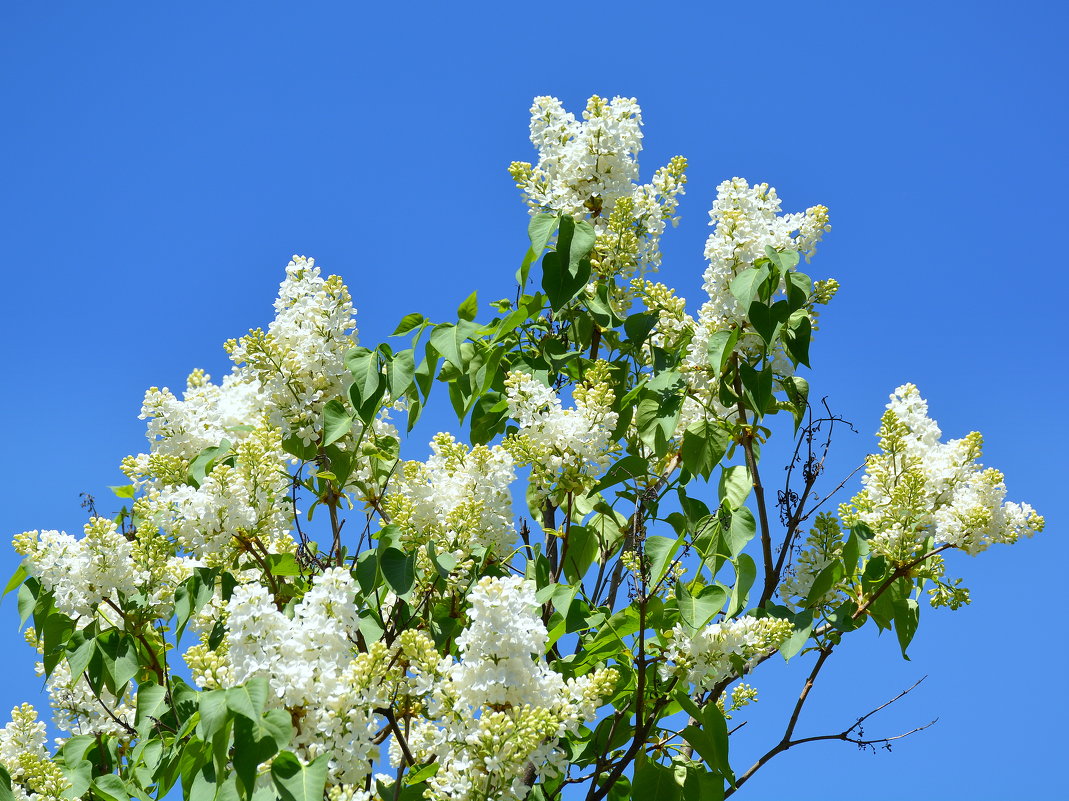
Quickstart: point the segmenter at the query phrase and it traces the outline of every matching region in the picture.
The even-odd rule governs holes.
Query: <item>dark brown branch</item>
[[[416,764],[415,759],[410,750],[407,740],[397,724],[396,717],[393,712],[392,708],[379,708],[374,711],[384,716],[388,723],[388,729],[394,734],[395,738],[399,745],[404,757],[406,763],[410,767]]]
[[[119,718],[105,703],[98,693],[93,690],[93,695],[107,714],[116,724],[120,726],[129,734],[135,736],[137,735],[137,731],[124,720]],[[84,679],[92,691],[92,685],[87,669],[83,674]]]
[[[855,731],[859,731],[862,723],[870,717],[894,703],[909,693],[925,680],[926,675],[890,700],[859,717],[853,725],[838,733],[813,736],[792,740],[787,736],[760,758],[743,775],[738,778],[734,786],[725,791],[724,798],[729,797],[771,759],[780,753],[800,744],[829,740],[839,740],[853,743],[861,747],[874,747],[879,744],[885,745],[931,727],[938,719],[900,734],[887,737],[868,739],[851,736]],[[811,687],[819,668],[830,653],[830,649],[822,653],[802,692],[788,728],[793,732],[793,725]]]

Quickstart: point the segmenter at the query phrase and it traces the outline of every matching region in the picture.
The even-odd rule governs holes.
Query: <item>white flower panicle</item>
[[[705,256],[709,263],[704,275],[703,287],[710,298],[701,310],[700,321],[714,331],[729,327],[745,317],[745,312],[730,291],[731,280],[741,271],[753,266],[754,262],[766,255],[766,246],[778,251],[792,249],[810,258],[825,231],[830,230],[827,208],[815,205],[802,213],[779,215],[780,202],[775,189],[764,183],[750,186],[745,179],[735,178],[720,184],[717,197],[710,212],[710,224],[716,228],[706,241]]]
[[[426,462],[406,461],[391,483],[384,505],[392,524],[399,527],[406,543],[420,546],[433,541],[437,550],[451,553],[460,561],[467,560],[476,549],[487,549],[502,558],[509,554],[517,538],[512,520],[510,486],[515,479],[514,458],[501,446],[468,448],[446,433],[438,433],[431,442],[432,455]]]
[[[642,149],[641,110],[633,98],[616,97],[608,102],[598,96],[590,97],[581,122],[565,110],[558,99],[544,96],[535,98],[531,111],[531,141],[539,151],[540,160],[532,170],[528,164],[524,181],[516,180],[534,210],[553,210],[580,217],[592,212],[609,213],[617,199],[631,195],[638,172],[637,154]]]
[[[941,432],[936,422],[927,416],[927,404],[913,384],[897,387],[882,418],[878,434],[881,452],[867,457],[862,491],[839,510],[846,525],[864,523],[874,534],[870,544],[872,550],[900,564],[922,555],[927,541],[954,546],[974,555],[996,543],[1011,543],[1042,530],[1045,521],[1027,504],[1004,502],[1006,490],[1001,472],[980,465],[982,438],[976,431],[961,439],[940,442]]]
[[[354,378],[345,363],[345,356],[356,344],[355,314],[349,292],[339,277],[322,278],[313,260],[296,255],[286,268],[286,276],[275,304],[276,315],[266,333],[257,328],[241,339],[228,341],[225,346],[235,364],[244,365],[259,382],[265,397],[268,422],[283,431],[283,439],[296,435],[306,445],[316,441],[323,427],[323,406],[332,399],[344,397]]]
[[[256,430],[233,446],[232,453],[220,455],[220,460],[196,487],[185,482],[150,488],[137,508],[148,519],[155,521],[166,534],[174,538],[180,547],[208,566],[228,565],[255,539],[267,553],[292,553],[296,545],[289,532],[292,509],[287,497],[291,481],[287,469],[289,456],[284,452],[278,430],[262,428]],[[227,455],[233,455],[233,465],[227,463]]]
[[[469,625],[457,640],[460,660],[453,668],[450,675],[460,701],[472,707],[509,705],[515,707],[527,705],[551,707],[563,686],[563,679],[535,657],[544,653],[548,633],[541,619],[531,611],[537,607],[533,584],[513,576],[506,579],[482,579],[470,596]]]
[[[122,596],[132,595],[151,580],[150,573],[138,568],[133,558],[134,544],[119,532],[114,522],[105,518],[94,517],[85,525],[83,538],[77,539],[63,532],[53,531],[32,531],[17,535],[13,540],[14,549],[24,557],[23,564],[28,574],[38,579],[44,589],[53,593],[57,609],[73,619],[96,618],[105,626],[121,625],[117,615],[108,604],[119,605]]]
[[[558,775],[564,758],[557,746],[558,739],[594,717],[603,697],[616,685],[616,671],[604,670],[566,681],[543,660],[548,633],[538,614],[533,584],[518,577],[483,578],[470,593],[469,625],[458,639],[459,661],[446,656],[435,668],[433,645],[428,642],[420,666],[414,667],[414,691],[425,693],[428,717],[414,724],[408,743],[420,760],[436,760],[441,768],[428,782],[426,797],[432,801],[463,801],[492,798],[513,801],[525,798],[531,788],[521,779],[531,764],[537,777]],[[393,747],[391,757],[397,765],[401,754]]]
[[[616,97],[609,101],[594,95],[588,102],[580,121],[564,109],[558,98],[537,96],[531,109],[531,141],[539,151],[539,163],[513,162],[509,171],[533,212],[559,212],[580,219],[590,217],[597,237],[591,264],[601,273],[628,276],[636,269],[655,268],[661,263],[659,239],[669,221],[675,223],[679,196],[684,192],[686,160],[679,156],[656,172],[650,184],[638,185],[639,169],[637,155],[642,148],[641,110],[633,98]]]
[[[59,767],[51,758],[46,748],[46,729],[32,705],[25,703],[11,710],[11,721],[0,730],[0,763],[10,776],[12,796],[16,801],[59,801],[70,786]]]
[[[791,635],[792,623],[785,619],[768,617],[758,618],[746,616],[711,624],[695,632],[690,631],[679,624],[668,634],[665,652],[670,662],[660,668],[665,677],[680,676],[696,689],[707,690],[730,676],[738,676],[757,663],[760,658],[773,652]]]
[[[332,754],[329,766],[332,782],[359,785],[370,773],[379,752],[373,740],[384,721],[373,709],[389,706],[397,679],[390,681],[390,652],[382,641],[373,643],[366,653],[355,653],[359,625],[355,583],[346,570],[334,567],[313,579],[312,587],[294,609],[292,619],[279,610],[266,588],[256,583],[237,586],[226,608],[228,670],[222,671],[230,687],[242,684],[256,677],[265,677],[271,690],[272,705],[287,709],[300,724],[292,744],[300,757],[310,760],[324,753]]]
[[[573,491],[591,487],[608,466],[617,446],[612,436],[618,421],[618,414],[611,409],[616,398],[608,378],[607,365],[602,362],[588,371],[586,383],[576,386],[573,393],[575,409],[564,409],[558,395],[529,374],[511,371],[506,378],[506,396],[510,415],[519,425],[519,434],[507,438],[504,447],[510,450],[518,463],[532,466],[532,483],[544,498],[558,491]]]
[[[722,417],[734,417],[735,411],[720,404],[718,393],[719,364],[710,366],[708,351],[713,334],[728,329],[738,329],[739,335],[734,351],[753,364],[765,354],[765,343],[748,322],[746,310],[742,309],[730,289],[731,282],[743,270],[751,268],[758,259],[766,257],[766,246],[778,251],[792,249],[810,258],[824,233],[829,229],[827,208],[815,205],[804,212],[780,215],[780,201],[775,189],[764,183],[751,186],[744,179],[736,178],[721,184],[710,214],[714,231],[706,241],[705,256],[709,263],[705,271],[703,287],[709,298],[701,307],[696,321],[684,320],[693,332],[684,365],[690,390],[680,420],[681,427],[700,417],[707,408]],[[778,388],[782,389],[781,379],[794,375],[794,365],[780,342],[768,357]],[[811,305],[829,302],[837,285],[832,282],[820,285],[814,292]],[[777,293],[785,292],[786,278],[782,276]],[[808,313],[812,322],[816,312],[810,307]]]
[[[189,375],[182,401],[167,388],[150,388],[146,393],[139,419],[148,419],[147,434],[153,455],[192,462],[206,448],[218,446],[223,440],[236,440],[242,438],[248,426],[258,423],[264,414],[264,401],[258,381],[247,370],[236,368],[218,385],[211,383],[211,376],[198,369]],[[142,472],[151,473],[146,464]]]

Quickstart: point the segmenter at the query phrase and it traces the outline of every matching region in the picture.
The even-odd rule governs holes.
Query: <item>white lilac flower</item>
[[[51,759],[45,746],[46,735],[45,724],[38,719],[37,712],[30,704],[25,703],[12,709],[10,722],[0,730],[0,763],[11,778],[11,793],[15,801],[59,801],[70,785],[57,764]]]
[[[271,704],[288,710],[300,721],[292,744],[302,758],[311,759],[330,752],[329,772],[333,783],[360,785],[369,774],[379,753],[373,739],[384,722],[373,710],[388,706],[398,681],[389,650],[382,641],[372,643],[365,653],[356,653],[359,626],[355,582],[346,570],[333,567],[315,578],[311,588],[293,610],[292,618],[281,612],[265,586],[253,583],[236,586],[225,612],[227,632],[224,642],[229,664],[223,678],[227,686],[240,685],[256,677],[265,677],[271,690]]]
[[[532,465],[532,481],[541,495],[548,496],[557,490],[571,491],[591,486],[607,467],[617,446],[612,436],[619,416],[612,408],[615,397],[603,364],[588,371],[588,382],[577,386],[573,393],[575,404],[574,409],[565,409],[556,393],[529,374],[511,371],[506,378],[506,395],[510,415],[519,425],[519,434],[510,438],[504,443],[519,463]]]
[[[345,363],[345,356],[356,344],[355,313],[348,290],[337,275],[324,279],[312,260],[296,255],[288,265],[275,306],[276,315],[266,333],[257,328],[241,339],[228,341],[225,347],[236,365],[246,365],[250,375],[258,381],[264,396],[268,422],[283,431],[283,437],[296,436],[306,445],[316,441],[323,426],[323,408],[328,401],[345,395],[354,378]]]
[[[749,615],[711,624],[693,633],[679,624],[669,634],[665,652],[669,662],[660,669],[666,678],[674,675],[682,677],[693,687],[707,690],[730,676],[737,676],[754,665],[760,658],[774,652],[791,633],[792,624],[783,618],[756,618]]]
[[[780,203],[776,190],[765,183],[750,186],[745,179],[735,178],[720,184],[717,197],[710,212],[710,224],[716,228],[706,241],[705,256],[709,263],[704,275],[704,288],[710,299],[700,311],[699,324],[714,330],[729,327],[744,317],[745,313],[729,290],[731,280],[743,270],[753,266],[754,262],[766,255],[766,246],[778,251],[792,249],[808,257],[812,255],[824,232],[829,230],[827,209],[822,206],[810,207],[806,212],[779,215]]]
[[[451,553],[460,561],[469,558],[475,549],[486,549],[500,556],[508,556],[514,544],[517,535],[512,521],[510,485],[515,479],[513,457],[501,446],[468,448],[448,434],[440,433],[431,441],[432,455],[426,462],[406,462],[392,481],[385,503],[391,523],[401,529],[406,542],[418,545],[433,542],[439,552]]]
[[[109,606],[119,604],[122,596],[132,595],[151,578],[148,572],[140,569],[133,560],[134,544],[117,530],[114,521],[94,516],[85,526],[82,540],[58,531],[32,531],[15,536],[13,546],[24,558],[23,564],[28,574],[38,579],[44,589],[53,593],[57,609],[73,619],[95,617],[105,626],[119,625],[118,616]]]
[[[257,424],[263,416],[265,401],[258,381],[246,369],[236,368],[218,385],[211,383],[211,376],[197,369],[187,378],[187,386],[181,401],[167,388],[150,388],[146,393],[139,418],[148,420],[147,432],[152,454],[192,462],[206,448],[219,446],[223,440],[235,441],[243,437],[248,426]]]
[[[686,160],[679,156],[656,172],[650,184],[638,185],[639,169],[637,155],[642,149],[641,110],[633,98],[614,97],[610,102],[596,95],[590,98],[580,120],[565,110],[557,98],[537,96],[531,109],[531,141],[540,153],[537,165],[515,161],[509,170],[533,213],[558,212],[580,219],[589,218],[594,227],[596,239],[592,260],[595,270],[603,275],[630,276],[636,269],[657,268],[661,259],[659,240],[668,222],[677,222],[678,196],[684,192]]]
[[[594,718],[603,698],[616,684],[616,673],[606,669],[566,681],[546,665],[544,654],[548,633],[538,613],[533,584],[518,577],[482,579],[470,594],[470,623],[458,639],[459,661],[444,657],[435,668],[440,681],[418,684],[426,690],[427,718],[414,722],[408,743],[419,760],[436,760],[441,768],[428,781],[427,797],[432,801],[463,801],[492,798],[514,801],[525,798],[530,788],[521,778],[532,764],[535,777],[559,775],[564,757],[557,744],[560,737]],[[417,673],[433,671],[426,653]],[[393,746],[390,759],[397,765],[401,754]]]
[[[839,510],[847,526],[861,521],[875,534],[870,543],[872,550],[902,564],[920,555],[927,541],[954,546],[974,555],[995,543],[1011,543],[1042,530],[1044,521],[1028,504],[1004,503],[1006,491],[1001,472],[980,465],[982,438],[976,431],[961,439],[942,442],[940,428],[928,415],[927,404],[913,384],[905,384],[894,391],[882,419],[878,435],[881,452],[867,457],[862,491]]]
[[[293,552],[295,544],[289,533],[291,509],[286,497],[291,483],[287,470],[289,456],[283,451],[278,430],[259,429],[233,446],[233,465],[219,462],[195,487],[188,483],[178,483],[149,488],[138,508],[146,518],[154,521],[186,551],[208,566],[227,564],[255,538],[269,553]]]

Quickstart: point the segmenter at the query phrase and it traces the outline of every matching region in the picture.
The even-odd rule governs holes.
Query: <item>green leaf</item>
[[[525,257],[516,275],[517,282],[522,286],[526,284],[531,264],[540,257],[557,229],[561,218],[559,214],[547,213],[541,213],[531,218],[528,228],[528,233],[531,244]]]
[[[722,777],[699,766],[686,765],[686,775],[683,787],[683,801],[722,801],[724,797],[724,781]]]
[[[679,801],[682,796],[682,787],[676,779],[674,770],[649,759],[644,759],[640,762],[636,762],[631,797],[637,799],[646,799],[660,801]]]
[[[731,509],[736,510],[743,506],[753,487],[753,482],[745,465],[737,465],[723,468],[718,489],[720,501],[727,503]]]
[[[213,468],[216,461],[230,451],[230,442],[224,439],[219,446],[211,446],[203,450],[190,465],[188,477],[193,486],[198,488],[206,476]]]
[[[129,801],[130,795],[125,784],[121,778],[114,774],[108,773],[97,777],[93,780],[92,787],[94,792],[105,801]]]
[[[841,559],[844,569],[844,577],[849,578],[853,577],[857,569],[861,551],[861,541],[856,532],[851,531],[850,535],[845,543]]]
[[[609,296],[610,288],[607,284],[599,284],[593,297],[587,296],[587,304],[594,317],[597,324],[606,329],[618,327],[622,321],[614,309],[612,301]]]
[[[35,578],[31,576],[25,580],[18,589],[17,598],[17,607],[20,617],[20,628],[24,625],[33,613],[37,605],[41,590],[40,582]]]
[[[145,682],[138,685],[136,697],[136,710],[135,725],[142,740],[146,739],[155,725],[155,718],[160,717],[168,711],[166,701],[167,689],[153,682]]]
[[[645,554],[650,564],[650,587],[654,588],[658,586],[668,571],[678,550],[686,537],[685,533],[674,539],[661,536],[651,536],[646,539],[644,547]]]
[[[354,407],[358,407],[377,394],[382,379],[378,353],[363,347],[358,346],[350,350],[345,357],[346,365],[355,378],[354,382],[350,389],[350,395],[353,400]]]
[[[594,244],[594,232],[592,227],[587,221],[576,221],[569,216],[561,216],[559,225],[556,250],[545,253],[542,262],[543,271],[542,286],[554,311],[559,311],[585,287],[591,272],[590,262],[586,257]]]
[[[222,728],[229,717],[229,711],[227,707],[227,691],[219,689],[202,692],[199,697],[199,714],[200,718],[197,728],[197,736],[206,741],[211,739]]]
[[[114,694],[121,695],[122,690],[137,673],[140,668],[133,639],[128,635],[115,630],[108,630],[97,638],[97,651],[103,657],[102,662],[104,684]]]
[[[798,376],[780,378],[780,383],[786,393],[790,406],[790,410],[794,419],[796,432],[805,417],[808,406],[809,383],[804,379]]]
[[[287,745],[292,735],[292,727],[289,713],[282,709],[273,709],[261,718],[254,719],[239,717],[235,719],[233,746],[233,760],[239,784],[244,790],[246,798],[253,793],[259,766],[278,753],[279,749]]]
[[[744,390],[744,394],[750,407],[754,412],[756,417],[763,416],[772,401],[773,381],[773,372],[770,365],[761,370],[757,370],[744,362],[739,364],[739,373]]]
[[[322,801],[327,775],[330,753],[323,754],[306,766],[291,752],[283,751],[272,761],[271,772],[272,778],[282,801]]]
[[[27,577],[29,575],[23,563],[20,563],[16,570],[6,585],[0,598],[1,598],[20,586]]]
[[[659,315],[655,312],[641,312],[630,315],[624,320],[624,329],[629,342],[633,345],[637,346],[642,344],[647,338],[659,319]]]
[[[264,558],[264,562],[272,575],[279,576],[296,576],[301,575],[301,569],[294,554],[290,553],[269,553]]]
[[[726,543],[728,547],[729,555],[733,558],[740,554],[745,546],[756,536],[756,521],[751,511],[746,506],[741,506],[732,512],[727,529]]]
[[[917,601],[911,598],[895,599],[893,606],[894,610],[894,626],[904,659],[909,660],[906,651],[914,636],[919,624],[919,605]]]
[[[430,343],[438,353],[459,370],[466,371],[467,366],[462,354],[462,346],[473,333],[478,330],[478,326],[468,321],[461,320],[457,324],[445,323],[437,325],[432,331],[430,338]]]
[[[266,678],[259,676],[251,679],[243,685],[226,689],[226,706],[234,713],[255,721],[259,720],[262,716],[269,692],[269,688]]]
[[[286,452],[304,461],[311,461],[315,459],[317,455],[317,450],[313,443],[305,444],[301,438],[295,435],[293,435],[283,440],[283,446]]]
[[[14,801],[10,775],[4,766],[0,764],[0,801]]]
[[[808,314],[803,310],[794,313],[788,323],[787,329],[784,334],[784,344],[790,356],[797,362],[809,367],[809,349],[812,331],[811,321]]]
[[[806,599],[805,606],[810,606],[814,605],[823,598],[842,577],[842,562],[835,560],[825,567],[814,580]]]
[[[725,718],[717,707],[715,703],[707,703],[703,709],[701,722],[704,730],[711,735],[714,744],[716,759],[711,765],[730,783],[734,786],[735,778],[729,763],[729,737]]]
[[[381,573],[389,586],[398,597],[405,597],[413,587],[415,579],[415,564],[414,555],[407,554],[396,548],[388,547],[380,553],[379,561]]]
[[[206,604],[214,596],[215,582],[215,575],[214,571],[202,568],[194,570],[192,575],[178,586],[175,591],[176,642],[180,640],[190,617]]]
[[[591,490],[591,494],[595,494],[615,485],[630,480],[647,477],[649,466],[647,460],[637,455],[630,455],[621,459],[611,466],[599,483]]]
[[[751,304],[748,311],[748,316],[754,329],[766,343],[766,350],[771,350],[778,338],[789,313],[786,301],[782,300],[770,305],[757,301]]]
[[[714,421],[702,419],[690,423],[684,432],[681,451],[683,465],[694,475],[700,475],[707,480],[724,455],[730,442],[730,435],[721,425]]]
[[[433,541],[427,542],[427,551],[428,557],[438,573],[444,579],[448,579],[452,572],[456,568],[457,562],[456,558],[451,552],[438,553]]]
[[[426,322],[426,318],[422,314],[416,313],[411,313],[404,316],[394,331],[392,336],[400,336],[416,328],[421,326]]]
[[[765,245],[765,252],[768,259],[785,271],[791,269],[797,265],[799,261],[799,255],[797,251],[789,248],[781,251],[776,251],[773,247]]]
[[[388,388],[391,398],[396,400],[402,398],[413,383],[415,371],[414,353],[410,349],[398,352],[386,363]]]
[[[786,283],[788,302],[792,311],[794,311],[802,308],[812,295],[813,289],[813,285],[811,279],[807,275],[797,272],[788,272],[786,275]]]
[[[410,786],[422,783],[437,773],[440,767],[439,763],[436,762],[411,770],[405,777],[406,784]]]
[[[812,614],[807,611],[803,611],[794,618],[794,629],[791,635],[779,648],[781,654],[785,661],[788,661],[802,649],[810,636],[814,623]]]
[[[644,391],[639,401],[636,413],[636,422],[640,437],[657,455],[663,455],[668,441],[675,432],[683,402],[683,395],[672,388],[663,393]]]
[[[457,310],[458,318],[462,320],[473,321],[477,314],[478,308],[477,291],[473,291],[460,305]]]
[[[564,544],[564,574],[568,582],[576,582],[580,581],[592,564],[598,553],[599,543],[596,533],[591,531],[584,526],[572,525],[567,532]]]
[[[749,593],[757,574],[756,565],[752,557],[748,554],[742,552],[733,563],[736,570],[736,580],[732,589],[730,602],[726,618],[733,618],[748,605]]]
[[[702,587],[695,595],[684,583],[678,582],[675,589],[678,607],[684,623],[694,629],[702,628],[719,612],[728,598],[728,594],[724,588],[716,585]]]
[[[748,310],[753,302],[759,295],[763,283],[769,279],[771,272],[769,265],[765,264],[759,267],[748,268],[735,277],[730,284],[730,290],[732,294],[738,301],[743,310]]]
[[[133,499],[136,494],[136,490],[134,484],[129,485],[109,486],[109,488],[114,493],[116,497],[124,499]]]
[[[330,445],[348,434],[352,431],[353,417],[349,415],[341,401],[337,399],[331,399],[324,407],[324,424],[322,445]]]
[[[722,330],[715,332],[711,335],[707,344],[707,353],[710,365],[720,372],[725,368],[737,343],[739,332],[735,327],[729,330]]]

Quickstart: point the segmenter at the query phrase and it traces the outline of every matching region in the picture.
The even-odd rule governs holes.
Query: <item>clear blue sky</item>
[[[445,320],[474,287],[484,301],[507,295],[525,244],[526,213],[504,169],[512,159],[532,160],[526,127],[531,96],[554,93],[577,111],[589,94],[637,96],[646,114],[645,176],[677,152],[692,162],[681,227],[666,237],[663,278],[697,303],[708,209],[718,182],[735,175],[776,185],[788,211],[827,204],[834,228],[811,266],[814,277],[836,277],[843,285],[814,346],[814,388],[862,432],[837,440],[837,469],[847,470],[867,452],[888,392],[907,380],[918,384],[947,435],[986,434],[986,463],[1005,470],[1011,499],[1030,501],[1047,517],[1047,532],[1032,541],[950,561],[973,591],[974,604],[957,612],[925,612],[907,664],[892,639],[861,635],[830,662],[798,730],[804,735],[836,731],[926,673],[929,681],[865,731],[877,736],[940,717],[938,725],[884,754],[860,754],[847,744],[817,744],[778,757],[749,785],[750,797],[898,799],[916,781],[931,798],[1062,798],[1066,692],[1064,620],[1066,397],[1064,240],[1066,236],[1067,14],[1059,3],[604,3],[598,4],[114,3],[46,4],[10,0],[0,7],[3,176],[0,186],[0,230],[9,265],[0,337],[4,351],[2,537],[30,528],[80,529],[79,491],[94,492],[105,506],[122,456],[144,448],[140,398],[148,385],[179,387],[192,367],[226,372],[222,341],[265,322],[288,256],[305,253],[349,281],[365,341],[378,342],[410,310]],[[1,709],[39,693],[10,597],[0,610]],[[769,730],[804,677],[773,670],[749,731]],[[734,758],[745,768],[760,743],[742,738]],[[2,543],[0,566],[9,575],[17,560]],[[429,431],[407,453],[420,455]]]

